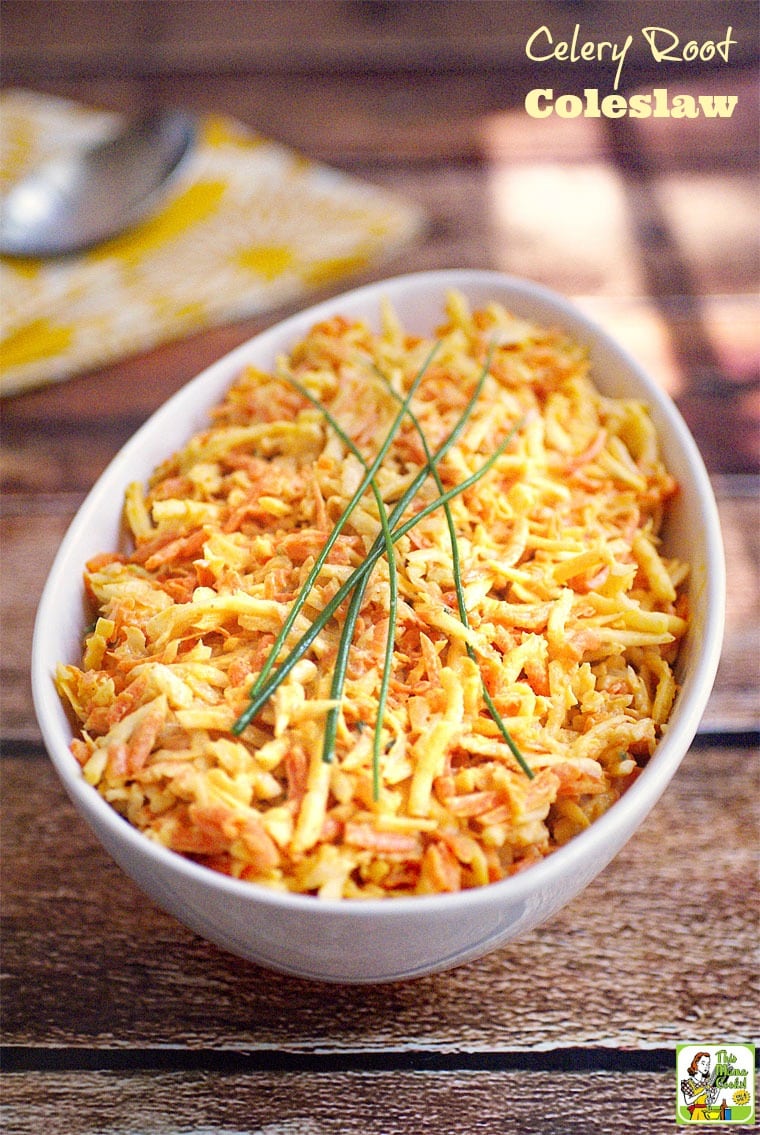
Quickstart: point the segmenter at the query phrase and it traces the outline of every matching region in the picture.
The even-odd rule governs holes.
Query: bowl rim
[[[325,917],[363,921],[368,918],[404,918],[411,912],[434,912],[520,901],[566,878],[593,859],[601,871],[630,837],[613,838],[625,815],[631,834],[659,799],[687,752],[698,729],[714,681],[721,653],[725,614],[725,560],[717,507],[709,477],[695,441],[670,396],[623,346],[564,295],[528,279],[489,269],[443,269],[409,273],[381,279],[325,299],[276,321],[206,367],[161,404],[118,451],[91,487],[65,534],[48,573],[35,617],[31,668],[33,703],[46,749],[69,797],[98,836],[104,827],[112,839],[135,854],[208,889],[253,904]],[[197,863],[153,841],[124,819],[82,776],[59,724],[61,705],[52,680],[53,659],[45,641],[56,607],[55,593],[58,577],[116,466],[141,449],[143,441],[179,403],[192,402],[192,394],[226,371],[228,383],[253,349],[298,334],[328,314],[335,314],[343,303],[376,302],[408,289],[414,292],[460,290],[494,287],[501,303],[510,292],[514,299],[546,306],[575,330],[582,328],[591,342],[617,358],[645,389],[650,406],[665,420],[693,478],[706,541],[705,619],[699,653],[689,677],[689,690],[680,690],[673,727],[667,730],[642,773],[613,806],[571,841],[517,874],[486,885],[452,893],[352,899],[329,899],[285,891],[234,878]]]

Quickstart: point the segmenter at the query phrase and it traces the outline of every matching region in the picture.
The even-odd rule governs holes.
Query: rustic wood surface
[[[70,1115],[77,1114],[77,1135],[101,1135],[127,1131],[166,1135],[218,1133],[224,1135],[407,1135],[423,1131],[497,1135],[518,1131],[572,1135],[630,1135],[677,1130],[672,1123],[673,1073],[642,1071],[503,1071],[497,1067],[473,1071],[379,1072],[328,1071],[321,1073],[294,1071],[283,1074],[262,1072],[222,1073],[195,1070],[181,1073],[152,1072],[146,1073],[77,1072],[73,1074],[25,1073],[10,1078],[4,1092],[9,1119],[4,1135],[27,1135],[31,1131],[44,1131],[50,1135],[70,1135]]]
[[[758,469],[759,454],[756,3],[708,4],[612,3],[428,3],[183,0],[147,4],[128,0],[3,0],[3,83],[71,97],[110,109],[130,110],[155,101],[229,114],[314,158],[405,195],[428,211],[424,237],[360,280],[424,268],[489,267],[527,276],[566,293],[625,344],[672,394],[699,443],[716,491],[726,547],[729,583],[726,637],[718,678],[695,743],[657,808],[613,863],[553,921],[487,957],[445,974],[377,988],[330,987],[275,975],[217,949],[157,909],[112,862],[72,808],[44,752],[31,703],[29,660],[35,607],[60,538],[99,473],[150,412],[210,362],[288,312],[280,311],[207,331],[81,377],[5,400],[3,414],[0,619],[2,628],[2,987],[3,1077],[0,1128],[9,1135],[234,1135],[583,1133],[675,1132],[675,1044],[755,1039],[760,1033],[756,976],[760,627]],[[612,40],[649,22],[703,38],[732,26],[739,44],[730,68],[683,66],[667,71],[673,88],[739,92],[736,117],[720,121],[530,120],[521,109],[522,95],[537,82],[524,57],[525,36],[544,22],[566,37],[578,20]],[[542,85],[581,90],[602,80],[595,67],[541,69]],[[662,83],[664,74],[636,48],[626,71],[627,90]]]

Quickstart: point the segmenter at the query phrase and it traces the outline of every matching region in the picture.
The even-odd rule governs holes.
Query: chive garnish
[[[331,686],[331,698],[337,701],[341,696],[344,685],[350,648],[352,643],[355,625],[360,611],[370,574],[368,571],[355,586],[347,611],[333,669],[333,676]],[[326,718],[323,742],[322,758],[327,764],[333,760],[339,715],[339,703],[328,711]],[[388,642],[392,641],[393,625],[389,623]],[[381,719],[379,710],[375,730],[377,735]]]
[[[388,632],[378,705],[377,722],[383,721],[391,672],[398,599],[397,569],[387,510],[373,475],[370,482],[378,510],[389,569],[389,599]],[[337,700],[343,688],[353,630],[369,576],[357,587],[347,617],[334,669],[330,697]],[[305,398],[320,411],[336,434],[364,467],[366,474],[370,477],[370,467],[357,447],[324,404],[292,375],[284,374],[284,378]],[[329,762],[334,751],[339,709],[337,704],[327,714],[323,745],[323,759]],[[373,794],[375,799],[379,799],[379,750],[380,730],[376,727],[373,751]],[[432,357],[431,352],[420,375],[425,371]],[[350,634],[345,634],[346,627],[350,627]],[[365,722],[358,722],[363,727]]]
[[[398,600],[397,570],[387,510],[374,478],[370,482],[378,509],[389,568],[389,610],[388,633],[378,706],[378,722],[383,720],[391,669]],[[331,698],[337,700],[344,686],[350,645],[353,637],[353,629],[360,610],[369,576],[354,591],[333,671],[331,687]],[[285,374],[286,380],[321,412],[336,433],[369,473],[370,467],[357,447],[325,406],[292,376]],[[323,747],[323,759],[329,762],[332,758],[336,739],[339,709],[338,704],[329,710],[326,720]],[[376,800],[379,796],[379,745],[380,731],[376,730],[373,754],[373,793]],[[431,355],[428,359],[422,374],[429,364]],[[345,628],[350,628],[350,634],[345,633]],[[362,728],[365,722],[358,722]]]
[[[384,546],[382,540],[376,539],[362,564],[354,569],[291,651],[258,691],[247,708],[232,726],[232,731],[237,734],[241,732],[269,699],[276,688],[308,650],[318,635],[347,597],[364,577],[370,574],[383,552]],[[495,462],[504,452],[514,436],[517,425],[510,432],[494,453],[469,477],[433,501],[397,528],[392,528],[392,539],[394,544],[418,523],[447,502],[474,485],[488,472]],[[406,507],[411,490],[407,490],[389,517],[389,523],[393,525]],[[415,491],[419,486],[415,480]]]
[[[419,421],[411,410],[411,401],[440,344],[436,343],[415,377],[404,400],[385,382],[401,406],[374,460],[369,465],[325,406],[292,376],[285,376],[321,413],[365,468],[365,476],[335,525],[294,602],[262,668],[249,693],[249,705],[232,726],[233,735],[240,735],[304,654],[347,597],[351,595],[338,647],[331,686],[331,698],[338,702],[342,693],[355,626],[372,570],[385,551],[389,565],[389,624],[373,743],[373,795],[377,801],[380,787],[379,769],[382,746],[382,723],[391,673],[397,597],[397,583],[394,544],[424,518],[443,507],[451,541],[454,580],[460,619],[465,627],[469,626],[462,584],[458,544],[449,502],[479,481],[505,451],[521,423],[517,423],[490,457],[464,481],[445,492],[437,466],[464,429],[489,373],[493,347],[489,351],[471,397],[443,444],[432,454]],[[372,488],[378,508],[382,532],[376,538],[361,565],[357,566],[280,664],[274,668],[282,648],[340,532],[368,487]],[[388,451],[405,415],[409,416],[423,443],[427,463],[420,469],[389,515],[373,477]],[[507,730],[482,679],[483,700],[506,743],[528,777],[534,776]],[[429,474],[433,476],[439,496],[406,521],[395,527]],[[323,761],[331,762],[334,752],[340,707],[337,703],[327,713],[323,743]],[[469,657],[478,662],[469,642],[466,646]]]
[[[335,525],[319,554],[290,611],[250,692],[249,696],[253,699],[262,687],[272,669],[288,635],[305,603],[328,556],[358,502],[366,491],[388,451],[404,417],[406,403],[410,402],[440,344],[436,342],[411,385],[404,404],[396,416],[384,441],[356,490]],[[233,727],[233,733],[238,734],[245,726],[240,717]],[[247,722],[251,717],[246,713]]]
[[[249,693],[249,705],[232,726],[232,734],[239,735],[268,700],[273,692],[304,654],[356,584],[357,572],[371,570],[381,554],[376,540],[363,564],[352,574],[272,675],[272,668],[286,638],[326,558],[327,553],[337,537],[334,529],[328,542],[317,559],[268,655],[267,659]],[[458,439],[480,394],[488,372],[491,358],[483,369],[470,399],[451,432],[434,456],[433,461],[439,461]],[[389,524],[395,523],[415,496],[428,474],[426,466],[421,469],[394,508]],[[436,343],[416,376],[391,428],[393,436],[402,422],[406,408],[440,344]],[[336,525],[342,527],[366,486],[367,476],[362,483]],[[391,433],[384,446],[370,468],[374,474],[390,444]]]
[[[448,530],[451,550],[453,580],[457,599],[458,615],[463,626],[469,629],[469,621],[466,608],[461,573],[461,564],[458,541],[450,505],[448,501],[442,505]],[[532,780],[534,774],[510,734],[494,702],[481,674],[481,685],[483,697],[489,713],[510,750],[525,774]],[[444,488],[437,466],[433,461],[426,437],[418,419],[410,407],[406,411],[419,437],[427,459],[427,463],[440,494],[444,495]],[[469,658],[477,664],[477,658],[472,645],[468,642],[464,645]],[[398,399],[399,395],[394,391],[390,382],[378,371],[385,382],[390,393]],[[491,350],[488,361],[490,367]]]

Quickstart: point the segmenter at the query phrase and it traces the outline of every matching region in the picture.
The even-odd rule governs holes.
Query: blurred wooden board
[[[571,38],[576,24],[580,24],[581,40],[600,38],[600,8],[604,7],[604,36],[620,44],[633,32],[627,59],[629,65],[656,70],[651,52],[640,28],[664,21],[661,6],[652,0],[633,0],[625,5],[578,5],[547,0],[482,0],[461,5],[445,0],[405,3],[383,0],[311,0],[305,5],[289,0],[168,0],[147,4],[138,0],[98,0],[97,6],[84,0],[3,0],[6,66],[14,77],[20,70],[78,75],[98,73],[152,75],[232,70],[294,73],[305,70],[426,70],[432,66],[452,68],[527,67],[526,40],[541,25],[550,27],[554,41]],[[682,41],[720,39],[732,25],[732,59],[751,58],[756,21],[753,5],[747,0],[724,0],[725,12],[716,23],[714,4],[694,0],[686,7],[672,6],[666,23]]]

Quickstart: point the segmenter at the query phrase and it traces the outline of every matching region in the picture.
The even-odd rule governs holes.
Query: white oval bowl
[[[35,708],[46,747],[69,797],[115,861],[160,907],[202,936],[237,955],[280,972],[323,981],[361,983],[406,979],[446,969],[483,955],[545,921],[583,889],[623,847],[663,793],[694,738],[712,688],[722,645],[725,595],[724,558],[717,511],[709,479],[692,436],[667,394],[606,334],[560,296],[530,282],[489,271],[453,270],[413,274],[371,284],[321,303],[270,328],[213,364],[163,405],[119,452],[88,495],[60,546],[38,607],[32,651],[32,680]],[[407,330],[429,335],[441,320],[445,294],[457,288],[475,308],[496,300],[523,317],[563,328],[590,349],[593,377],[604,394],[642,398],[650,407],[666,465],[681,486],[667,524],[665,550],[691,563],[690,598],[693,622],[679,660],[680,691],[667,732],[642,775],[612,808],[568,844],[514,878],[457,894],[396,899],[325,901],[310,896],[282,894],[214,872],[152,842],[120,817],[84,779],[69,749],[73,729],[52,681],[57,662],[80,662],[83,630],[90,619],[83,598],[82,569],[89,556],[121,545],[121,503],[128,482],[148,477],[155,466],[207,424],[207,413],[247,363],[266,370],[307,333],[312,324],[336,314],[362,318],[377,327],[381,299],[391,300]]]

